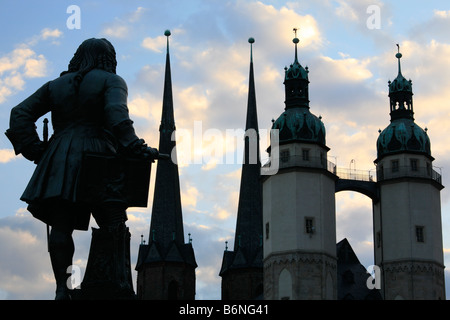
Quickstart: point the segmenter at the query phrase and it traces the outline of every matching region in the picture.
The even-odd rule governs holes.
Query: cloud
[[[19,157],[16,157],[14,150],[10,149],[0,149],[0,163],[6,163],[13,160],[17,159]]]
[[[115,17],[113,21],[105,24],[101,32],[102,35],[112,38],[121,39],[126,39],[133,34],[133,25],[139,22],[143,15],[146,11],[146,9],[142,7],[138,7],[135,11],[125,13],[120,17]]]
[[[102,32],[105,36],[113,38],[117,38],[121,39],[126,38],[129,34],[130,30],[129,26],[123,25],[121,21],[117,21],[104,28]]]
[[[141,44],[142,46],[143,47],[150,50],[158,53],[162,53],[164,48],[166,47],[167,41],[167,37],[165,36],[158,36],[153,38],[149,37],[144,38],[144,39]]]
[[[201,198],[201,195],[196,187],[188,184],[185,185],[181,187],[181,199],[183,207],[187,207],[189,206],[196,207],[198,199]]]
[[[25,89],[26,79],[40,78],[45,77],[48,72],[48,62],[43,54],[38,54],[31,48],[41,40],[55,39],[61,37],[62,32],[57,29],[44,28],[41,32],[39,36],[35,36],[32,40],[18,45],[14,50],[0,57],[0,103],[3,103],[10,96]]]
[[[5,294],[7,299],[49,299],[48,294],[53,288],[53,284],[49,279],[53,277],[47,253],[44,232],[44,225],[33,218],[23,208],[18,210],[14,216],[6,218],[0,219],[0,253],[3,257],[0,261],[0,279],[1,289]]]
[[[59,38],[60,37],[63,35],[63,32],[58,29],[54,29],[46,28],[41,31],[41,37],[43,40]]]

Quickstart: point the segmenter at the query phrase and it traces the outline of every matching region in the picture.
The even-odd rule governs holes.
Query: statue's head
[[[93,69],[102,69],[109,72],[116,73],[116,69],[117,63],[115,50],[111,43],[106,39],[91,38],[84,41],[78,48],[70,62],[67,71],[63,72],[61,75],[72,72],[78,72],[84,74]]]

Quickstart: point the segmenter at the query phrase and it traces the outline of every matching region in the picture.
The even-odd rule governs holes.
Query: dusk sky
[[[254,38],[253,55],[262,162],[267,161],[268,133],[272,119],[277,119],[284,109],[284,68],[294,61],[293,28],[297,28],[299,62],[309,68],[309,89],[311,113],[322,117],[326,130],[326,143],[329,148],[328,159],[341,168],[367,171],[375,175],[376,142],[378,135],[389,123],[388,81],[397,77],[396,43],[400,45],[402,74],[413,82],[415,122],[429,133],[434,169],[442,175],[444,188],[441,192],[442,219],[447,297],[450,291],[450,170],[450,89],[450,3],[446,0],[411,1],[349,0],[283,1],[269,0],[122,1],[0,0],[0,28],[2,32],[0,44],[0,128],[3,133],[9,126],[10,110],[48,81],[56,78],[64,71],[78,46],[87,38],[107,38],[115,46],[118,63],[117,72],[128,84],[128,106],[137,134],[151,146],[158,148],[162,103],[166,44],[165,29],[171,29],[170,50],[178,156],[185,239],[190,234],[198,265],[196,272],[196,300],[221,299],[221,279],[218,275],[226,242],[233,248],[243,147],[241,133],[245,126],[250,54],[249,36]],[[45,225],[33,218],[20,198],[36,166],[21,156],[15,156],[10,142],[2,132],[0,136],[0,299],[54,299],[55,284],[47,250]],[[372,202],[361,194],[345,191],[336,194],[337,241],[347,238],[364,266],[373,265]],[[152,169],[148,208],[129,208],[127,224],[130,228],[133,284],[137,288],[134,268],[141,239],[148,240],[156,164]],[[75,231],[74,236],[76,249],[74,264],[85,270],[92,231]],[[36,124],[41,134],[43,118]]]

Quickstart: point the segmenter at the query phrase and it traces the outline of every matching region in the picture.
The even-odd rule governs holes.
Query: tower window
[[[289,149],[285,149],[285,150],[280,151],[280,158],[282,162],[287,162],[289,160],[290,154]]]
[[[424,227],[422,226],[416,226],[416,238],[417,242],[419,242],[423,243],[424,241]]]
[[[309,161],[309,149],[302,149],[302,157],[304,161]]]
[[[315,230],[314,224],[314,220],[315,219],[306,217],[305,220],[305,232],[308,234],[313,234]]]
[[[399,161],[397,160],[392,160],[391,164],[392,166],[392,172],[398,172],[399,170]]]
[[[410,159],[411,170],[414,171],[418,171],[418,160],[416,159]]]
[[[267,222],[265,226],[266,239],[269,239],[269,222]]]

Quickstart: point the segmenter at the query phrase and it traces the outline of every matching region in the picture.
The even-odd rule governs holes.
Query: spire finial
[[[293,40],[293,42],[295,45],[295,58],[294,63],[298,63],[297,50],[297,44],[299,43],[299,39],[297,38],[297,34],[298,28],[293,28],[293,30],[295,37]]]
[[[251,36],[248,40],[248,41],[250,44],[250,61],[253,62],[252,47],[252,45],[255,41],[256,40],[252,37]]]
[[[164,34],[167,38],[167,53],[169,53],[169,38],[171,34],[170,30],[166,29],[168,30],[165,30]]]
[[[398,58],[398,63],[399,75],[401,75],[401,65],[400,60],[402,56],[402,54],[400,52],[400,45],[398,44],[396,44],[398,48],[398,53],[396,55],[397,60]]]

